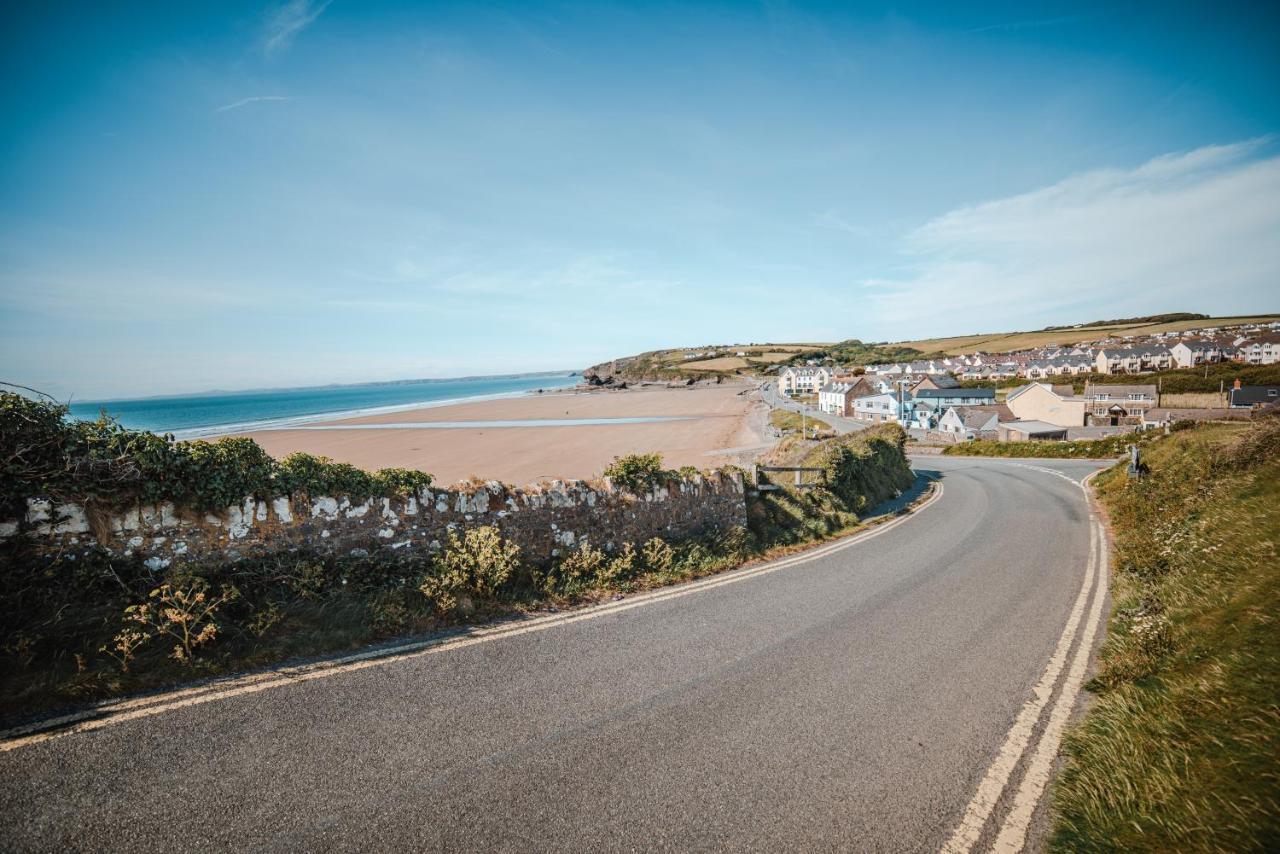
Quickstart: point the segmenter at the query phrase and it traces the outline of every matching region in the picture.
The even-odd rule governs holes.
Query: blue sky
[[[3,13],[0,169],[0,378],[76,398],[579,367],[637,350],[715,342],[908,338],[1032,327],[1175,309],[1221,314],[1275,310],[1280,258],[1280,13],[1273,4],[589,4],[293,3],[7,4]]]

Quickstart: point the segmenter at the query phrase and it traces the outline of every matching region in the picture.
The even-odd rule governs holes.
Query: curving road
[[[325,671],[168,709],[142,708],[93,730],[0,746],[0,835],[6,850],[268,849],[273,850],[812,850],[899,851],[973,850],[1035,842],[1043,823],[1042,772],[1054,754],[1054,715],[1073,706],[1070,681],[1094,639],[1084,621],[1074,643],[1062,636],[1085,605],[1105,600],[1102,580],[1090,587],[1092,522],[1078,481],[1100,465],[1083,462],[921,458],[918,467],[944,484],[941,495],[914,514],[863,536],[780,564],[744,570],[442,649]]]

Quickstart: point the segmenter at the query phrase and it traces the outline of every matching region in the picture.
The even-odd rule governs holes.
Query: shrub
[[[374,476],[349,464],[337,463],[326,457],[319,457],[300,452],[289,455],[280,461],[276,479],[277,487],[283,492],[291,494],[301,491],[310,495],[345,495],[356,501],[364,500],[377,492],[377,483]]]
[[[358,502],[378,495],[411,495],[432,482],[430,474],[404,469],[385,469],[373,474],[344,463],[306,454],[294,454],[278,463],[251,439],[230,437],[212,441],[175,442],[172,436],[126,429],[105,415],[94,421],[70,421],[65,405],[0,392],[0,515],[10,519],[23,513],[26,498],[41,496],[94,502],[106,506],[167,501],[202,511],[220,510],[250,494],[262,497],[299,492],[347,496]]]
[[[661,484],[670,474],[662,469],[662,458],[660,454],[633,454],[616,458],[604,471],[604,475],[621,487],[635,491],[650,489]]]
[[[503,538],[499,529],[493,526],[483,526],[465,531],[461,537],[451,530],[447,545],[437,558],[430,572],[422,578],[419,588],[441,613],[453,610],[464,604],[463,598],[494,598],[521,565],[519,545]]]
[[[587,585],[603,576],[608,563],[607,555],[600,549],[593,547],[587,542],[582,542],[577,548],[567,554],[558,562],[553,573],[548,576],[547,583],[548,588],[561,587],[573,589]]]
[[[175,449],[175,456],[180,459],[181,487],[172,497],[184,504],[203,510],[217,510],[239,501],[247,495],[268,496],[272,490],[275,462],[256,442],[247,438],[226,437],[213,442],[180,443]]]
[[[400,468],[385,468],[378,471],[374,476],[384,495],[393,495],[403,497],[414,496],[421,490],[431,485],[433,479],[431,475],[424,472]]]
[[[650,572],[659,573],[665,573],[671,570],[675,561],[675,550],[661,538],[655,537],[646,542],[643,547],[641,555],[644,565]]]
[[[632,543],[626,542],[619,551],[609,562],[603,571],[603,580],[608,581],[625,580],[634,575],[637,569],[637,553]]]

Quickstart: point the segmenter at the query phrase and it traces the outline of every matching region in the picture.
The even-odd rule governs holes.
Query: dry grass
[[[1280,320],[1280,315],[1218,318],[1151,324],[1127,324],[1049,331],[998,333],[940,338],[902,342],[896,346],[910,347],[926,352],[944,351],[950,355],[960,355],[978,352],[1001,352],[1028,348],[1096,342],[1112,335],[1143,335],[1191,330],[1208,326],[1222,326],[1253,322],[1268,322]]]
[[[734,356],[683,362],[683,369],[699,371],[728,371],[747,367],[748,363],[744,358]]]
[[[1260,851],[1280,848],[1280,553],[1280,422],[1274,419],[1253,426],[1209,425],[1172,434],[1144,452],[1151,472],[1142,481],[1131,481],[1117,468],[1099,477],[1099,493],[1110,515],[1115,541],[1114,607],[1097,677],[1090,684],[1098,699],[1064,744],[1070,759],[1055,788],[1056,825],[1049,846],[1059,851]]]
[[[1203,393],[1192,392],[1188,393],[1160,394],[1160,406],[1168,408],[1202,408],[1207,409],[1227,407],[1227,395],[1222,393]]]
[[[809,435],[814,436],[816,430],[818,435],[831,436],[835,434],[829,423],[818,418],[806,415],[803,419],[800,413],[787,410],[776,409],[771,412],[769,420],[772,426],[786,433],[799,433],[803,424]]]

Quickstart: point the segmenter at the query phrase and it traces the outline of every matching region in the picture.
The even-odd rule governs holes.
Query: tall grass
[[[1280,849],[1280,479],[1280,420],[1272,418],[1249,426],[1207,425],[1178,433],[1147,447],[1148,476],[1133,482],[1118,467],[1099,477],[1099,495],[1109,514],[1115,542],[1114,607],[1097,675],[1089,686],[1098,700],[1064,743],[1069,760],[1055,788],[1056,824],[1049,844],[1057,851],[1259,851]]]

